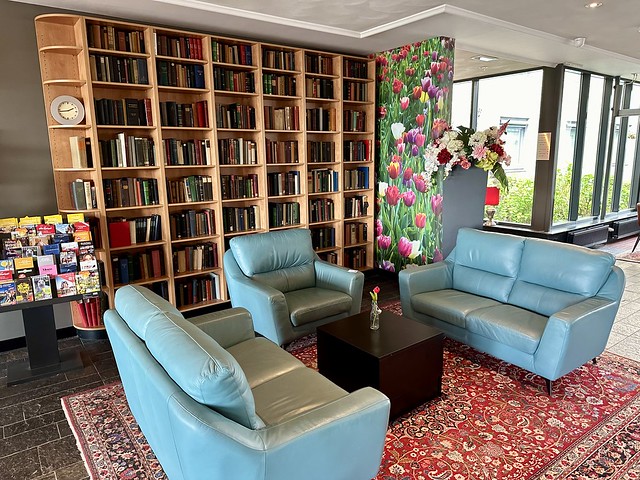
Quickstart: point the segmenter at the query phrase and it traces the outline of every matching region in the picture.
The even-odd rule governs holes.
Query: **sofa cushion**
[[[350,312],[352,304],[352,297],[339,291],[313,287],[292,291],[285,293],[285,299],[289,310],[291,323],[295,326],[299,326],[314,322],[318,320],[337,315]]]
[[[291,371],[297,368],[307,368],[303,363],[271,341],[265,338],[260,337],[245,341],[230,347],[227,350],[236,360],[241,367],[252,389],[259,385]]]
[[[256,415],[254,399],[248,382],[240,366],[233,357],[214,340],[197,327],[186,320],[171,313],[163,313],[164,318],[158,314],[147,328],[147,348],[168,374],[179,386],[186,393],[198,402],[208,406],[230,419],[248,428],[255,429],[264,427],[262,420]]]
[[[267,425],[281,424],[286,421],[346,396],[347,392],[317,372],[308,368],[293,370],[261,384],[253,389],[253,394],[255,398],[257,412]]]
[[[494,299],[501,302],[506,302],[508,298],[519,271],[524,242],[525,238],[504,234],[498,235],[488,232],[484,232],[467,228],[461,228],[458,232],[455,251],[455,261],[453,271],[453,288],[462,291]]]
[[[571,245],[536,239],[527,239],[524,247],[520,272],[508,301],[511,304],[549,316],[569,306],[596,295],[611,273],[616,258],[608,253]]]
[[[467,331],[477,334],[526,353],[533,354],[537,348],[547,323],[548,318],[530,311],[510,305],[500,305],[472,311],[466,317]]]
[[[425,314],[460,327],[465,329],[465,318],[468,313],[475,310],[501,304],[495,300],[455,290],[446,289],[417,294],[411,297],[411,304],[414,310],[420,313]]]
[[[230,240],[230,248],[239,267],[245,275],[270,286],[282,292],[315,286],[315,273],[313,264],[316,258],[312,245],[309,230],[296,229],[279,232],[270,232],[265,234],[247,235],[235,237]]]
[[[146,334],[147,326],[157,318],[163,318],[165,313],[171,313],[179,317],[183,316],[174,306],[164,299],[147,288],[140,286],[127,285],[116,290],[115,299],[115,308],[130,328],[135,334],[143,340],[146,340]]]

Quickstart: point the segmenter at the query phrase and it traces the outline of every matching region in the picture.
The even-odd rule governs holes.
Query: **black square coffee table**
[[[353,391],[366,386],[375,387],[391,399],[391,417],[395,417],[441,394],[441,383],[443,368],[443,333],[437,329],[407,318],[383,310],[380,317],[380,329],[374,330],[369,329],[369,312],[365,312],[321,326],[317,328],[317,359],[319,372],[347,391]]]

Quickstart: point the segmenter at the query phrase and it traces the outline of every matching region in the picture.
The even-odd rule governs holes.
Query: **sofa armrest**
[[[214,411],[187,399],[180,393],[170,400],[169,408],[175,412],[172,416],[174,440],[184,470],[192,469],[195,474],[213,470],[206,462],[216,463],[216,471],[220,472],[220,463],[225,463],[230,473],[228,478],[257,478],[284,479],[297,478],[303,469],[309,479],[343,478],[373,478],[377,473],[383,450],[389,415],[390,403],[387,397],[373,388],[366,387],[328,404],[300,415],[284,423],[257,430],[252,430],[231,422]],[[253,470],[238,474],[238,468]],[[197,463],[187,459],[199,459]],[[212,450],[218,454],[211,456]]]
[[[243,341],[255,338],[253,322],[249,311],[244,308],[238,307],[210,313],[187,319],[192,323],[198,327],[224,348],[237,344]]]
[[[364,282],[364,275],[362,272],[353,270],[338,266],[322,260],[316,260],[314,263],[316,278],[316,287],[339,291],[351,296],[353,300],[351,311],[352,315],[360,312]]]
[[[415,318],[413,309],[411,305],[411,298],[415,295],[426,292],[452,288],[452,266],[450,262],[445,261],[422,266],[408,268],[399,272],[398,279],[403,315],[407,316],[410,318]]]
[[[601,354],[604,350],[619,306],[618,302],[603,297],[592,297],[564,309],[554,314],[549,318],[538,347],[534,355],[535,372],[550,380],[555,380]]]

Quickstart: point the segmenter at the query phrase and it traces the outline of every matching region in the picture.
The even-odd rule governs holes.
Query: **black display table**
[[[83,295],[70,296],[0,307],[0,313],[19,310],[22,312],[28,358],[9,363],[7,371],[7,385],[13,385],[71,370],[84,367],[79,351],[72,349],[67,352],[60,352],[58,346],[53,305],[82,299]]]

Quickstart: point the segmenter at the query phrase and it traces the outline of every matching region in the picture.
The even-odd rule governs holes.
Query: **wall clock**
[[[51,103],[51,114],[55,121],[62,125],[77,125],[84,119],[85,113],[84,107],[81,101],[72,96],[66,95],[62,95],[53,99]]]

